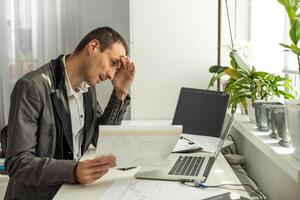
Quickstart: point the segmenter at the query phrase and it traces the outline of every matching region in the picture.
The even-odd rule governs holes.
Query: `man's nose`
[[[115,74],[115,70],[111,70],[109,71],[108,71],[107,75],[110,80],[113,80]]]

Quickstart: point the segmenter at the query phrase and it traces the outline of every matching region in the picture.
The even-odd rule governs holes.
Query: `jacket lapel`
[[[61,125],[62,127],[63,133],[68,144],[71,151],[72,150],[73,152],[73,145],[71,121],[69,109],[69,106],[64,93],[61,89],[56,89],[52,94],[52,98],[53,106],[58,117]]]
[[[82,153],[87,149],[93,135],[94,131],[89,129],[93,128],[95,127],[91,127],[94,116],[94,112],[93,107],[94,104],[93,99],[91,88],[89,87],[87,92],[83,94],[84,102],[85,113],[84,130],[84,136],[82,144]]]
[[[54,84],[54,89],[51,94],[51,96],[53,107],[55,112],[58,117],[63,134],[64,135],[70,150],[73,152],[73,145],[71,120],[69,106],[66,89],[65,86],[65,80],[64,82],[65,77],[64,68],[62,60],[62,56],[60,56],[56,59],[51,61],[50,66],[51,66],[51,70],[53,74]]]

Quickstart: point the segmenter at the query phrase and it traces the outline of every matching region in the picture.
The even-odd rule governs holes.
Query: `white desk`
[[[116,181],[122,179],[128,179],[133,180],[135,179],[134,174],[137,172],[138,168],[126,171],[114,170],[110,170],[108,174],[103,177],[93,184],[84,186],[82,185],[78,185],[64,184],[58,192],[54,199],[72,200],[91,199],[95,200],[101,199],[101,195],[103,195],[108,188]],[[206,182],[209,185],[216,185],[226,183],[240,183],[239,179],[236,176],[230,167],[225,159],[222,154],[220,154],[212,169],[208,178]],[[197,199],[197,200],[201,199],[201,196],[207,195],[207,193],[211,191],[223,190],[225,189],[214,188],[210,188],[205,190],[197,188],[188,187],[178,182],[168,181],[163,181],[166,186],[176,192],[169,191],[169,199],[177,200],[181,200],[183,199],[188,200]],[[239,191],[230,191],[232,192],[249,198],[248,194],[244,191]],[[242,187],[234,187],[237,189],[245,189]],[[148,181],[154,181],[153,179]],[[233,186],[228,186],[231,188]]]
[[[61,199],[65,200],[70,199],[74,200],[78,199],[90,199],[95,200],[100,199],[105,193],[112,185],[115,181],[122,180],[135,180],[134,174],[138,171],[138,168],[126,171],[114,170],[116,169],[111,170],[103,177],[94,183],[90,185],[79,185],[63,184],[58,192],[55,197],[56,200]],[[186,186],[178,182],[170,181],[157,181],[157,183],[162,183],[164,186],[161,192],[164,194],[159,196],[155,199],[190,200],[195,199],[199,200],[201,197],[205,196],[212,191],[225,191],[225,189],[215,188],[203,189]],[[239,180],[221,153],[218,158],[214,164],[208,178],[206,182],[207,185],[217,185],[227,183],[241,184]],[[234,187],[237,190],[228,190],[235,194],[243,196],[249,198],[249,197],[246,191],[240,191],[245,189],[241,186],[239,187]],[[87,155],[84,155],[85,159],[93,155],[93,152],[87,152]],[[144,124],[149,125],[149,122],[145,123],[141,123],[141,121],[134,124]],[[159,123],[155,123],[161,125],[167,123]],[[146,180],[152,182],[156,180],[154,180]],[[119,191],[121,196],[123,191]],[[230,189],[234,186],[228,186]],[[151,187],[148,189],[151,190]]]

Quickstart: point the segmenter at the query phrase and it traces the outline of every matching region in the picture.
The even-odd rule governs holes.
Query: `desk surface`
[[[122,171],[114,169],[110,170],[106,175],[94,183],[90,185],[81,185],[63,184],[58,192],[55,197],[55,199],[70,199],[74,200],[79,199],[87,199],[100,200],[116,181],[125,181],[125,182],[137,180],[134,176],[139,168],[137,168],[130,170],[126,171]],[[154,199],[174,199],[172,200],[180,199],[191,200],[193,199],[198,200],[208,195],[209,193],[221,191],[226,191],[226,189],[214,188],[203,189],[191,187],[183,185],[179,182],[171,181],[166,181],[144,180],[146,182],[157,183],[163,185],[163,189],[159,192],[163,194]],[[240,184],[239,180],[221,153],[217,159],[213,166],[208,178],[206,182],[207,185],[216,185],[230,183],[236,184]],[[249,198],[249,195],[245,192],[245,188],[241,186],[239,187],[234,187],[237,190],[227,190],[234,194]],[[85,159],[93,155],[91,152],[87,152]],[[120,190],[119,192],[117,189],[116,193],[120,193],[120,197],[124,191]],[[232,186],[228,186],[228,188],[234,188]],[[177,192],[171,192],[170,190],[175,191]],[[198,141],[192,140],[196,143]],[[142,198],[146,200],[148,198]],[[151,190],[151,187],[148,188]]]

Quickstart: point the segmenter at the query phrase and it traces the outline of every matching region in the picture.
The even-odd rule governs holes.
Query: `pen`
[[[129,170],[136,168],[137,167],[128,167],[126,168],[118,168],[118,170],[126,171]]]
[[[188,143],[189,145],[196,144],[194,142],[185,137],[181,136],[180,139],[183,139],[189,142]]]

